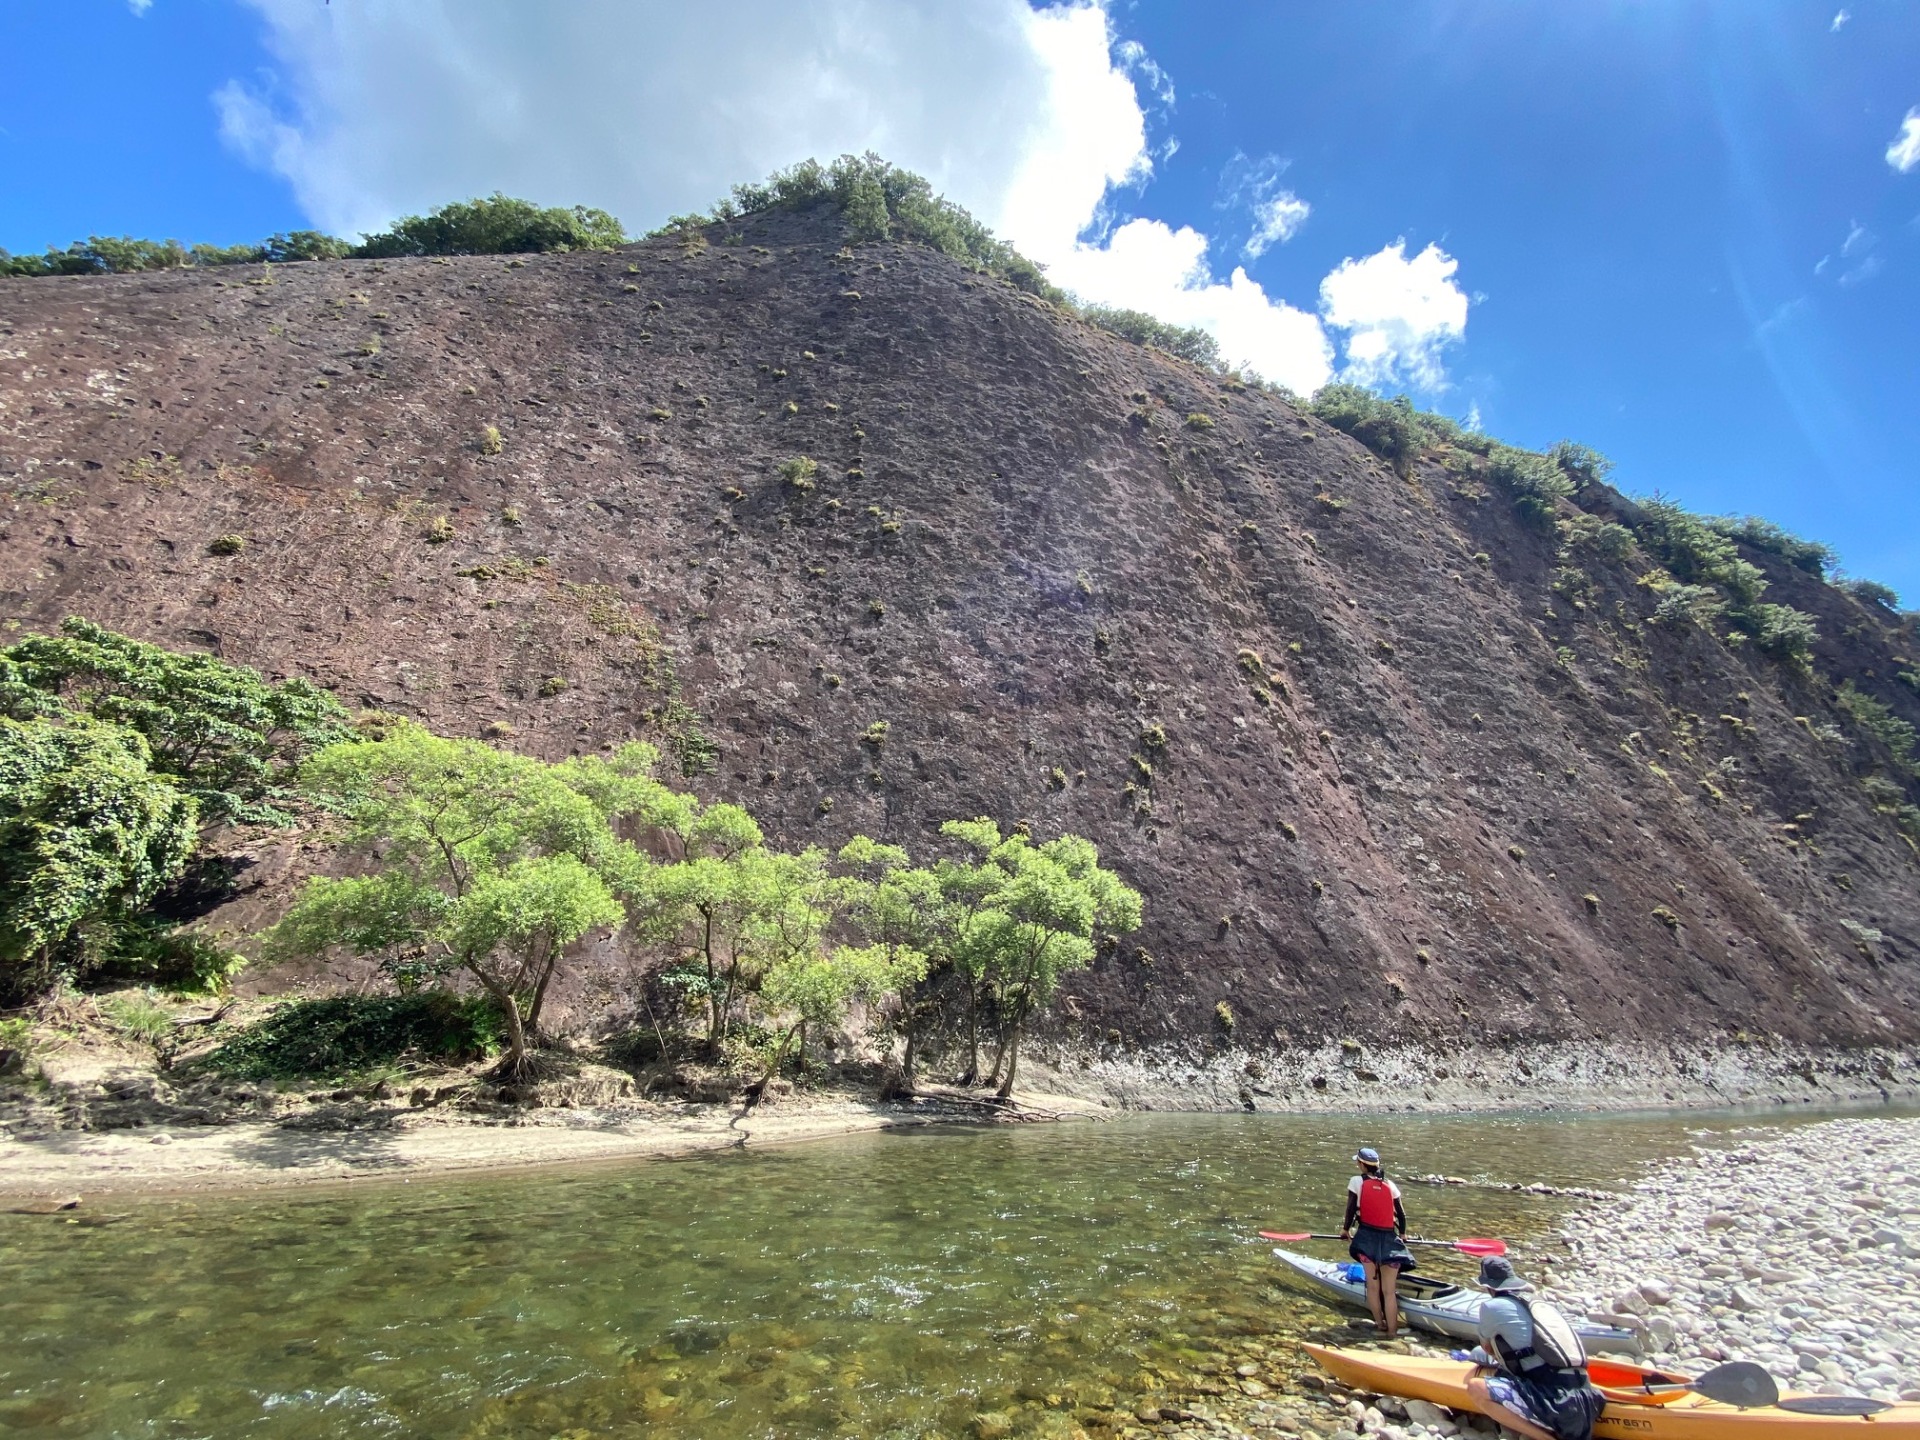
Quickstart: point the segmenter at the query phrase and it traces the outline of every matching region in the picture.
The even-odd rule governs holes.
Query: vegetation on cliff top
[[[310,229],[275,235],[257,245],[224,246],[97,236],[37,255],[12,256],[0,249],[0,276],[89,275],[252,264],[415,256],[521,253],[612,248],[628,239],[619,221],[605,211],[586,207],[545,207],[497,193],[493,196],[446,204],[422,216],[406,216],[357,244]]]

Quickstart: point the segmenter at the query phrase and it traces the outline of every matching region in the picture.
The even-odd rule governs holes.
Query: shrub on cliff
[[[1824,576],[1835,563],[1836,558],[1831,548],[1826,545],[1801,539],[1778,525],[1755,516],[1735,517],[1706,517],[1700,522],[1720,534],[1740,541],[1758,550],[1779,556],[1792,566],[1815,576]]]
[[[1222,364],[1218,340],[1200,327],[1181,327],[1160,321],[1140,311],[1097,305],[1080,307],[1079,314],[1091,324],[1139,344],[1159,349],[1176,357],[1210,369],[1217,369]]]
[[[1565,469],[1551,457],[1505,445],[1495,445],[1490,454],[1489,476],[1510,494],[1517,512],[1532,523],[1544,525],[1550,522],[1562,502],[1571,498],[1576,484]]]
[[[1396,465],[1405,465],[1418,453],[1422,439],[1417,412],[1405,395],[1389,401],[1361,386],[1337,382],[1321,388],[1313,397],[1308,408],[1318,417],[1355,438],[1378,455]]]
[[[50,247],[44,254],[13,256],[0,250],[0,276],[90,275],[259,263],[283,263],[344,258],[352,249],[349,243],[317,231],[303,230],[274,235],[256,245],[215,246],[202,243],[187,247],[176,240],[155,241],[123,237],[94,236],[61,249]]]
[[[388,230],[371,235],[351,253],[364,258],[526,253],[613,248],[628,239],[620,222],[606,211],[581,206],[542,208],[531,202],[497,193],[492,196],[444,205],[423,216],[406,216],[394,222]]]
[[[1060,303],[1065,294],[1046,280],[1042,271],[963,208],[937,194],[929,181],[870,152],[860,156],[842,155],[828,167],[811,158],[770,175],[764,182],[735,185],[729,198],[714,207],[710,220],[729,221],[741,215],[774,209],[807,210],[827,203],[839,208],[850,239],[876,239],[888,234],[930,246],[951,257],[1009,281],[1020,289]],[[696,216],[669,221],[670,228],[703,219]]]

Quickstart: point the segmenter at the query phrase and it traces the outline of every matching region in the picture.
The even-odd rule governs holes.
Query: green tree
[[[994,1066],[1002,1100],[1012,1095],[1023,1033],[1032,1017],[1051,1003],[1067,973],[1087,966],[1095,955],[1096,935],[1125,933],[1138,928],[1143,914],[1140,895],[1099,864],[1095,845],[1071,834],[1036,847],[1023,832],[1002,837],[990,819],[946,823],[941,832],[962,841],[977,853],[976,872],[990,886],[965,928],[958,963],[991,978],[999,1003],[1000,1051]]]
[[[385,231],[368,236],[352,253],[363,258],[541,252],[609,248],[626,243],[627,237],[619,221],[605,210],[579,206],[543,208],[528,201],[499,194],[448,204],[422,216],[404,216]]]
[[[0,718],[0,991],[17,998],[42,989],[58,977],[76,977],[111,944],[113,934],[185,868],[197,836],[196,802],[150,768],[148,747],[139,735],[117,726],[75,717],[68,720]]]
[[[774,967],[817,953],[832,921],[836,900],[822,852],[814,848],[792,855],[767,849],[758,826],[742,807],[717,802],[692,815],[679,831],[685,853],[680,861],[651,868],[643,888],[651,918],[647,931],[677,954],[666,978],[706,1009],[705,1046],[709,1058],[720,1059],[737,1017]]]
[[[343,258],[353,249],[346,241],[315,231],[305,230],[273,235],[261,243],[218,246],[202,243],[187,247],[174,240],[158,241],[96,236],[61,249],[50,247],[44,254],[13,256],[0,249],[0,274],[13,276],[90,275],[267,262],[276,263]]]
[[[850,178],[843,210],[843,218],[848,239],[858,241],[883,240],[888,236],[889,216],[885,192],[877,176],[864,169]]]
[[[914,867],[906,850],[857,835],[835,857],[845,875],[842,905],[845,924],[886,969],[889,980],[878,992],[861,994],[876,1013],[891,1001],[891,1015],[874,1014],[877,1023],[894,1029],[903,1037],[902,1084],[911,1093],[916,1083],[917,1053],[923,1029],[936,1012],[931,997],[917,991],[936,969],[951,969],[951,955],[941,946],[951,917],[951,903],[936,870]]]
[[[196,800],[202,823],[286,823],[292,770],[307,753],[346,737],[350,730],[347,714],[327,692],[301,678],[269,683],[256,672],[205,654],[182,654],[128,638],[76,617],[66,620],[58,636],[32,636],[0,652],[0,712],[18,718],[72,711],[136,731],[149,747],[151,769],[172,779]]]
[[[405,983],[456,970],[469,974],[497,1004],[506,1030],[505,1074],[523,1074],[550,982],[575,941],[595,929],[620,924],[646,887],[646,861],[614,828],[622,820],[668,828],[684,826],[689,803],[651,778],[657,754],[649,745],[629,744],[609,759],[583,758],[554,764],[494,749],[480,742],[441,737],[404,722],[384,738],[341,743],[320,752],[302,768],[301,781],[342,812],[345,847],[379,866],[365,877],[312,879],[268,941],[278,954],[315,954],[337,944],[374,959]]]

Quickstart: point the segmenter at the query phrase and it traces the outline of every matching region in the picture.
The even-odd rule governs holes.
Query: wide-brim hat
[[[1381,1163],[1378,1151],[1372,1147],[1362,1147],[1356,1152],[1354,1159],[1358,1164],[1376,1166]]]
[[[1481,1259],[1477,1282],[1483,1288],[1493,1293],[1533,1290],[1533,1286],[1519,1277],[1508,1260],[1501,1256],[1486,1256]]]

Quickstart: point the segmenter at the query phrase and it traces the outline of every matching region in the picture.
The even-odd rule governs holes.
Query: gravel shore
[[[1556,1294],[1566,1309],[1644,1329],[1654,1363],[1696,1370],[1727,1359],[1754,1360],[1797,1389],[1920,1400],[1920,1230],[1908,1236],[1920,1216],[1920,1118],[1844,1119],[1790,1130],[1756,1132],[1732,1149],[1707,1150],[1663,1164],[1637,1184],[1629,1195],[1578,1214],[1562,1229],[1572,1251]]]

